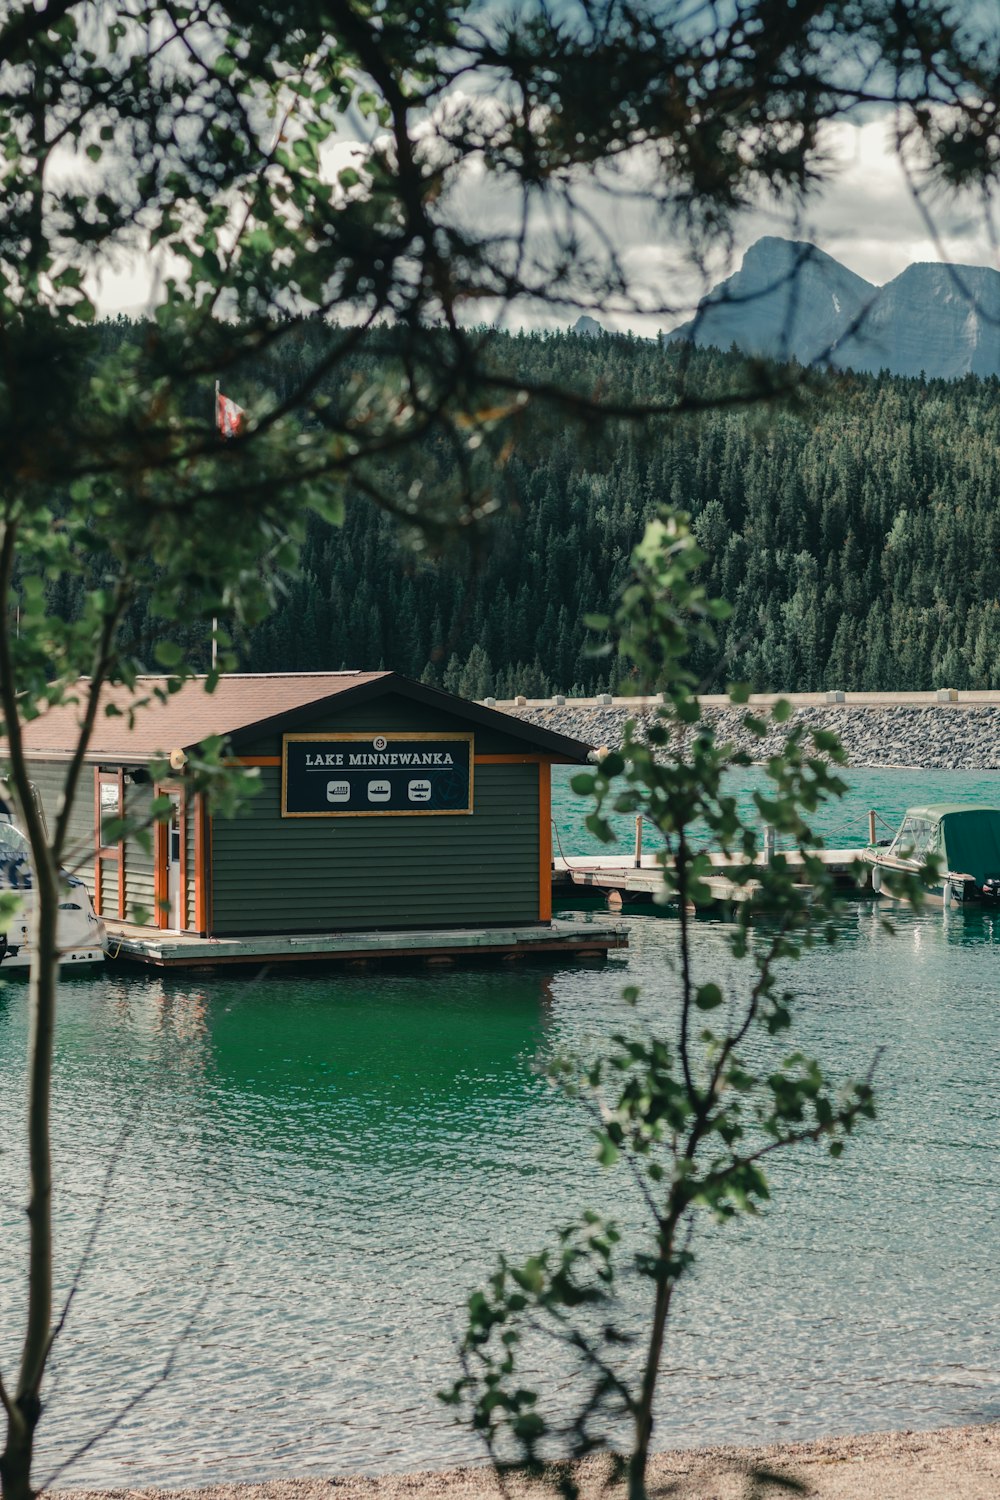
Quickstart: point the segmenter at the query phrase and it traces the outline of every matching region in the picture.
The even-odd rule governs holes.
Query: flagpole
[[[212,617],[211,668],[214,674],[217,664],[217,642],[216,638],[217,624],[217,616]],[[216,378],[215,383],[213,413],[213,429],[218,430],[219,409],[220,381]]]

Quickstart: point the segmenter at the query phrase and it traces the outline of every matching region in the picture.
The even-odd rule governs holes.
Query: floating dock
[[[604,895],[612,906],[652,903],[663,890],[663,866],[657,854],[643,854],[640,858],[597,856],[556,858],[553,863],[553,892],[556,899],[564,900],[573,892],[589,891]],[[714,901],[720,904],[750,902],[760,887],[754,879],[735,881],[733,876],[738,868],[745,869],[746,863],[714,851],[709,855],[714,872],[704,880]],[[870,890],[870,871],[867,880],[860,878],[855,865],[865,857],[862,849],[821,849],[814,853],[835,877],[835,884],[860,896]],[[797,850],[780,854],[792,870],[803,865],[802,856]]]
[[[185,932],[170,932],[111,919],[107,921],[109,959],[157,967],[213,970],[222,967],[316,962],[361,964],[419,960],[442,965],[486,959],[513,960],[536,956],[558,960],[605,958],[608,953],[628,948],[626,928],[610,921],[556,920],[546,924],[498,928],[433,929],[300,935],[266,935],[208,938]]]

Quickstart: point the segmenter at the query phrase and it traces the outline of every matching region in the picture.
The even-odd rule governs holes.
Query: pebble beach
[[[994,1500],[1000,1490],[1000,1425],[989,1424],[924,1432],[883,1433],[750,1448],[720,1447],[662,1452],[653,1458],[649,1480],[650,1500],[772,1500],[801,1494],[817,1500]],[[528,1500],[528,1496],[557,1495],[555,1485],[531,1486],[508,1478],[502,1490],[491,1469],[471,1466],[446,1471],[269,1482],[260,1484],[218,1485],[198,1490],[117,1489],[74,1492],[72,1500],[267,1500],[507,1500]],[[581,1465],[576,1475],[583,1500],[616,1500],[625,1490],[609,1487],[607,1462],[595,1458]]]

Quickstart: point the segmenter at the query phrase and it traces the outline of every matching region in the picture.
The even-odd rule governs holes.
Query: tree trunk
[[[8,1418],[6,1444],[3,1452],[0,1456],[0,1482],[3,1500],[33,1500],[34,1494],[31,1482],[34,1432],[41,1409],[37,1401],[15,1404],[14,1416]]]
[[[6,1443],[0,1461],[3,1500],[32,1500],[31,1480],[34,1435],[41,1412],[40,1388],[48,1356],[52,1324],[52,1265],[50,1095],[58,960],[57,931],[60,896],[59,875],[50,860],[39,859],[36,851],[34,876],[33,949],[29,996],[31,1019],[28,1062],[29,1228],[29,1269],[27,1322],[12,1412],[8,1413]]]
[[[665,1330],[672,1290],[672,1284],[666,1266],[672,1243],[661,1247],[660,1254],[664,1269],[657,1281],[652,1325],[635,1427],[635,1438],[628,1468],[628,1486],[629,1500],[647,1500],[646,1477],[653,1427],[653,1406],[662,1353]]]

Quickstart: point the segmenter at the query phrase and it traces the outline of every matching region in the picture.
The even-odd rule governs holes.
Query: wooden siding
[[[186,930],[197,930],[195,875],[196,870],[195,855],[195,799],[190,794],[185,800],[184,831],[183,837],[184,857],[184,902],[183,925]]]
[[[459,715],[449,715],[396,694],[387,694],[375,701],[355,706],[345,706],[297,727],[296,732],[332,733],[369,730],[374,734],[380,731],[447,732],[474,732],[476,754],[538,754],[538,747],[523,739],[492,729],[484,728]],[[239,755],[249,757],[280,755],[282,746],[280,733],[239,743]]]
[[[280,815],[280,768],[261,769],[262,789],[243,818],[213,820],[212,932],[220,936],[260,933],[321,932],[537,922],[539,918],[539,777],[537,764],[495,764],[475,767],[475,812],[467,817],[390,817],[283,820]],[[336,727],[348,727],[341,716]],[[434,726],[445,728],[439,715]],[[414,728],[412,712],[407,727]]]
[[[71,873],[83,879],[93,898],[95,889],[94,768],[88,764],[82,771],[70,820],[64,864]],[[62,795],[67,767],[66,762],[60,763],[33,761],[30,767],[30,777],[38,792],[44,809],[49,835],[53,832]],[[109,874],[108,884],[110,889],[112,880]]]
[[[147,852],[133,835],[125,844],[125,911],[127,920],[135,921],[134,911],[137,906],[146,910],[148,923],[155,925],[154,864],[152,849],[152,829],[149,829],[150,847]],[[154,790],[150,783],[125,785],[125,814],[130,818],[149,819]]]

